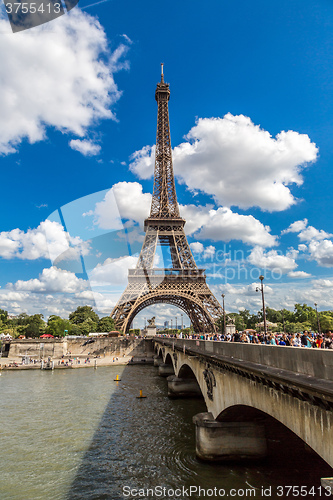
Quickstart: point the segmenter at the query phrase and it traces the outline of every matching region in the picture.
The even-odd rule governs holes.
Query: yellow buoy
[[[119,376],[118,374],[114,380],[115,381],[121,381],[121,378],[120,380]]]
[[[144,396],[141,389],[140,390],[140,395],[136,397],[139,399],[144,398],[148,397],[146,396]]]

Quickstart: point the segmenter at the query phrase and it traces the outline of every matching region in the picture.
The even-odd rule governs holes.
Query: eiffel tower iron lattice
[[[115,321],[116,328],[124,332],[128,331],[134,318],[140,311],[148,306],[160,303],[166,303],[177,306],[188,315],[196,332],[213,332],[217,331],[216,321],[222,316],[223,311],[219,303],[206,284],[205,270],[197,267],[187,240],[184,230],[185,220],[180,216],[176,193],[173,170],[168,107],[168,103],[170,96],[169,84],[165,83],[162,64],[161,80],[157,85],[155,96],[158,106],[156,150],[153,193],[150,216],[146,219],[144,224],[145,236],[140,255],[135,269],[129,270],[128,284],[120,299],[110,315]],[[169,247],[171,266],[163,269],[154,267],[154,260],[158,243],[163,247]]]

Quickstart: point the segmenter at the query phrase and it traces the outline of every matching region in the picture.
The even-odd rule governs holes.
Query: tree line
[[[289,333],[297,333],[305,330],[318,332],[318,319],[321,332],[333,331],[333,311],[329,310],[319,312],[314,308],[305,304],[295,303],[293,311],[285,309],[276,310],[269,307],[265,308],[267,321],[277,324],[277,331]],[[231,313],[227,315],[235,320],[235,326],[236,330],[241,331],[248,329],[256,329],[256,325],[263,321],[263,311],[261,310],[256,314],[251,314],[249,310],[245,309],[236,313]],[[223,322],[223,316],[218,323],[220,328],[222,328]]]
[[[70,313],[68,319],[64,319],[56,315],[51,315],[45,322],[43,314],[28,315],[27,313],[22,313],[12,319],[8,317],[8,312],[4,310],[0,309],[0,333],[9,334],[14,338],[18,337],[21,335],[32,338],[40,337],[43,334],[50,334],[56,337],[61,337],[67,335],[87,335],[92,332],[106,332],[113,331],[115,327],[113,319],[108,316],[100,318],[94,310],[89,306],[79,306],[74,312]]]
[[[22,313],[12,319],[8,317],[8,311],[0,309],[0,333],[10,334],[14,338],[22,335],[33,338],[39,337],[43,334],[50,334],[56,337],[67,335],[87,335],[92,332],[108,332],[115,329],[114,320],[108,316],[100,318],[91,306],[80,306],[65,319],[55,315],[51,315],[46,322],[42,314],[29,315],[26,313]],[[285,309],[276,310],[266,307],[266,320],[277,324],[277,330],[289,333],[294,333],[306,330],[318,331],[318,318],[322,333],[333,329],[333,310],[318,312],[309,305],[296,303],[293,311]],[[227,315],[235,321],[235,330],[256,329],[257,324],[263,321],[263,314],[262,310],[252,315],[249,310],[245,309],[235,313],[231,313]],[[223,316],[218,321],[218,326],[222,332],[223,322]],[[133,331],[134,334],[139,334],[140,330]],[[192,331],[188,329],[188,334]]]

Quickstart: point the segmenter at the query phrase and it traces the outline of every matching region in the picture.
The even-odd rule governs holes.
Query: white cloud
[[[214,211],[211,205],[197,206],[191,205],[180,205],[181,216],[186,220],[185,230],[186,234],[192,234],[201,239],[208,239],[228,242],[234,239],[253,245],[272,246],[276,245],[276,236],[271,235],[269,226],[265,226],[251,215],[241,215],[231,211],[230,209],[221,207]],[[142,226],[144,220],[149,216],[151,203],[151,193],[143,193],[141,184],[134,182],[118,182],[106,194],[103,201],[96,203],[94,210],[82,215],[95,215],[95,224],[104,229],[122,229],[122,219],[137,222]]]
[[[101,145],[95,144],[91,141],[87,140],[82,140],[76,139],[78,140],[72,140],[69,142],[69,146],[74,150],[78,151],[79,152],[85,156],[94,156],[99,154],[101,149]]]
[[[212,205],[198,206],[191,204],[188,205],[179,205],[180,215],[186,220],[185,229],[184,227],[186,235],[191,235],[201,228],[204,225],[208,222],[210,210],[212,210]]]
[[[260,284],[259,282],[252,282],[252,283],[245,285],[236,285],[226,284],[225,289],[226,293],[229,294],[237,295],[254,296],[257,298],[258,302],[261,302],[261,295],[257,295],[258,291],[259,290],[257,290]],[[272,287],[268,285],[265,285],[265,294],[271,294],[273,291]]]
[[[315,289],[316,288],[328,288],[332,290],[333,292],[333,280],[329,279],[320,279],[316,280],[313,280],[312,283]]]
[[[142,225],[144,220],[149,216],[152,197],[150,193],[143,193],[142,185],[136,182],[119,182],[113,186],[114,193],[118,206],[120,214],[123,219],[129,219],[138,222]]]
[[[63,254],[63,257],[69,260],[77,259],[80,254],[85,255],[89,252],[89,242],[84,242],[78,237],[71,237],[58,222],[53,222],[49,220],[44,220],[36,229],[29,229],[25,232],[19,229],[15,229],[10,231],[0,233],[0,257],[7,259],[19,258],[18,259],[34,260],[42,258],[54,260]]]
[[[210,245],[206,247],[204,247],[202,243],[198,242],[193,242],[189,245],[191,249],[191,250],[194,255],[194,258],[197,259],[205,261],[213,261],[216,252],[216,248],[212,245]]]
[[[5,44],[0,45],[0,79],[1,83],[0,104],[1,111],[0,120],[0,154],[7,154],[15,151],[22,140],[26,139],[31,143],[45,139],[47,127],[52,127],[63,132],[69,132],[81,137],[85,135],[86,129],[100,119],[116,119],[110,108],[119,98],[121,94],[114,80],[114,73],[127,65],[120,62],[128,47],[121,45],[111,54],[108,49],[107,40],[104,30],[96,19],[77,9],[73,9],[70,13],[52,21],[52,30],[48,24],[12,35],[8,21],[0,20],[0,31],[7,33]]]
[[[152,177],[154,173],[154,167],[156,146],[150,146],[146,145],[140,150],[133,153],[130,157],[130,170],[136,174],[141,179],[148,179]]]
[[[247,244],[256,245],[260,245],[267,247],[276,245],[276,237],[270,234],[270,230],[269,226],[265,226],[251,215],[241,215],[231,211],[229,208],[221,207],[216,210],[206,207],[195,207],[194,205],[180,206],[181,214],[189,224],[184,227],[189,235],[191,230],[197,238],[228,242],[232,240],[240,240]]]
[[[253,124],[249,118],[242,115],[234,116],[229,113],[222,118],[209,118],[199,119],[196,124],[185,137],[187,141],[174,148],[173,154],[175,173],[191,190],[200,190],[212,196],[218,204],[226,206],[235,205],[245,209],[254,206],[270,211],[282,211],[297,203],[288,186],[292,184],[301,185],[303,181],[301,171],[307,164],[316,160],[318,151],[316,145],[312,143],[307,135],[291,131],[282,131],[274,139],[268,132]],[[153,175],[154,155],[154,148],[147,146],[132,155],[130,169],[141,178],[145,179]]]
[[[290,271],[288,274],[289,277],[294,278],[307,278],[311,276],[312,275],[308,273],[303,271]]]
[[[319,230],[312,226],[308,226],[308,221],[305,217],[305,219],[297,221],[293,223],[285,230],[280,234],[295,233],[299,233],[298,238],[302,241],[311,242],[309,241],[315,240],[319,241],[329,237],[333,236],[333,235],[328,233],[323,230]]]
[[[329,237],[333,236],[333,235],[328,233],[323,230],[319,230],[315,228],[312,226],[308,226],[307,228],[302,231],[298,234],[299,239],[302,241],[311,242],[309,241],[315,240],[319,241]]]
[[[306,228],[308,223],[308,219],[304,218],[306,219],[296,221],[291,224],[290,225],[287,229],[283,230],[281,234],[294,233],[298,233],[302,231]]]
[[[143,224],[144,219],[148,217],[151,203],[151,193],[143,193],[141,184],[134,182],[127,182],[123,181],[116,184],[107,192],[104,198],[101,202],[96,203],[94,210],[82,215],[95,215],[95,224],[104,229],[112,229],[116,230],[123,228],[122,221],[127,219]]]
[[[307,245],[303,244],[299,244],[298,246],[298,250],[301,252],[306,252],[307,250]]]
[[[39,292],[48,293],[74,293],[87,288],[87,282],[84,280],[76,277],[74,273],[54,267],[49,268],[45,268],[39,276],[39,278],[31,279],[27,281],[19,280],[14,284],[8,283],[8,288],[17,291],[27,291],[41,293]]]
[[[126,286],[128,279],[128,270],[135,268],[138,258],[133,256],[126,256],[118,259],[114,259],[110,258],[106,259],[103,264],[98,264],[89,274],[89,279],[91,282],[92,286],[109,285],[115,286],[119,285]]]
[[[189,245],[190,247],[192,252],[195,253],[201,254],[204,250],[204,247],[202,243],[200,242],[193,242]]]
[[[297,266],[295,259],[298,255],[298,251],[293,249],[289,251],[286,255],[279,254],[276,250],[272,250],[265,252],[262,247],[256,246],[252,250],[248,258],[248,260],[252,265],[262,269],[272,269],[281,271],[283,273],[289,272],[294,270]]]
[[[320,266],[327,267],[333,267],[333,241],[325,239],[321,241],[314,241],[310,242],[308,248],[311,260],[315,260]]]

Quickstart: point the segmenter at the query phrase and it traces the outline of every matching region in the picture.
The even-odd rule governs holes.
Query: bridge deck
[[[333,370],[333,351],[317,350],[280,346],[272,346],[223,342],[173,339],[156,337],[155,341],[162,345],[169,346],[190,356],[196,356],[218,369],[236,372],[241,376],[262,382],[276,390],[282,390],[304,400],[317,404],[321,403],[328,409],[333,409],[333,384],[332,380]]]

